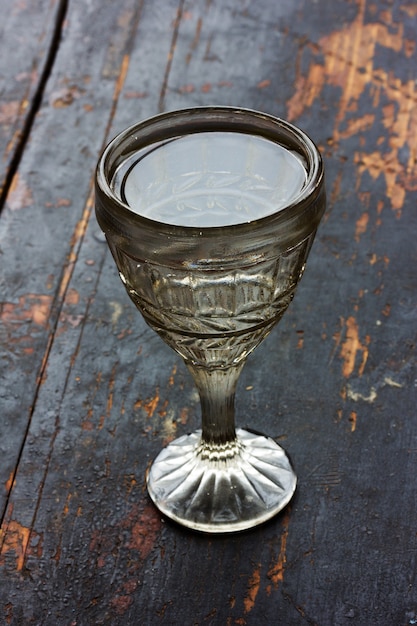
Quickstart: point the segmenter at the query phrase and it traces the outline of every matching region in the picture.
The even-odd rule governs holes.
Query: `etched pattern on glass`
[[[240,362],[257,347],[283,315],[293,297],[296,286],[302,275],[314,233],[293,248],[276,258],[262,261],[248,267],[231,271],[223,270],[191,270],[162,266],[131,257],[119,248],[112,246],[120,275],[129,295],[150,326],[187,361],[210,367],[223,367]]]

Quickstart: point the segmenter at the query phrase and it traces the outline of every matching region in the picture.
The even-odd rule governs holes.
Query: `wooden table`
[[[413,0],[117,0],[3,0],[1,33],[0,172],[1,179],[0,260],[1,369],[0,376],[0,624],[11,625],[233,625],[406,626],[417,623],[417,416],[416,412],[417,244],[417,8]],[[95,164],[104,144],[122,128],[163,110],[210,104],[227,104],[259,109],[289,119],[310,134],[322,150],[327,168],[328,208],[295,299],[280,325],[249,359],[238,389],[238,424],[263,431],[280,440],[293,458],[299,480],[296,496],[282,514],[254,530],[230,537],[194,534],[162,519],[148,499],[144,484],[145,469],[164,443],[200,425],[198,400],[188,373],[179,358],[147,327],[126,296],[94,216],[92,186]]]

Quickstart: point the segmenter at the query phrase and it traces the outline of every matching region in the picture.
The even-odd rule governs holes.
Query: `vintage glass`
[[[148,324],[183,358],[195,382],[201,399],[202,429],[183,436],[169,444],[154,461],[147,476],[148,491],[156,506],[167,516],[192,529],[215,533],[247,529],[269,519],[289,503],[296,486],[296,476],[286,453],[271,437],[235,428],[234,403],[236,385],[247,356],[259,345],[286,311],[302,275],[313,240],[325,207],[323,163],[316,147],[304,133],[287,122],[259,112],[229,107],[204,107],[166,113],[137,124],[118,135],[105,149],[98,163],[96,182],[96,214],[128,293]],[[271,380],[265,381],[266,392]]]

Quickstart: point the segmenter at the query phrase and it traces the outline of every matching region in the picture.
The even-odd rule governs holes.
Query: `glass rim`
[[[321,154],[313,140],[302,130],[288,121],[254,109],[220,105],[192,107],[163,112],[130,125],[114,137],[103,150],[98,160],[95,177],[96,199],[96,211],[104,210],[111,222],[116,221],[119,225],[151,228],[173,236],[212,236],[243,233],[256,227],[262,227],[276,221],[280,222],[293,217],[295,213],[313,201],[314,197],[319,194],[323,185],[324,167]],[[226,225],[202,226],[180,225],[156,220],[137,213],[113,191],[111,181],[117,169],[129,155],[162,141],[185,135],[197,134],[203,132],[215,132],[220,130],[226,132],[244,133],[264,138],[274,143],[288,147],[292,142],[292,147],[306,158],[308,170],[307,180],[302,189],[289,204],[271,213],[255,219]],[[284,136],[288,140],[287,145],[283,140]]]

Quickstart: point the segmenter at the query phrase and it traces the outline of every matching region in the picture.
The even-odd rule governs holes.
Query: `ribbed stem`
[[[225,449],[236,442],[234,403],[237,383],[244,364],[244,362],[229,368],[210,369],[202,367],[197,367],[189,363],[186,364],[192,375],[200,396],[202,416],[202,444],[211,448]]]

